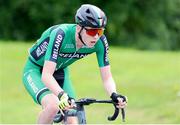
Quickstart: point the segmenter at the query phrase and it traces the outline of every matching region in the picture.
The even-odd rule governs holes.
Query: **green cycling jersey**
[[[108,54],[108,44],[105,35],[101,36],[97,42],[96,43],[94,47],[90,48],[83,46],[82,48],[78,49],[76,47],[75,35],[76,29],[76,24],[59,24],[61,25],[56,25],[49,28],[45,31],[43,33],[40,38],[37,41],[29,50],[29,59],[28,59],[24,68],[23,77],[23,82],[26,88],[29,93],[33,98],[36,103],[41,104],[41,101],[44,96],[48,94],[52,93],[45,85],[41,80],[42,70],[45,61],[52,61],[56,63],[56,69],[53,75],[57,82],[62,88],[70,97],[75,98],[75,93],[72,86],[68,71],[68,66],[74,62],[90,54],[95,52],[97,56],[99,67],[101,67],[109,65]]]
[[[82,48],[78,49],[76,47],[75,34],[76,28],[76,24],[59,24],[61,25],[56,25],[51,27],[45,31],[43,33],[41,36],[33,46],[29,49],[30,58],[34,63],[42,67],[45,61],[45,60],[50,61],[57,63],[56,68],[56,70],[65,68],[74,62],[92,53],[96,52],[99,67],[101,67],[109,65],[108,52],[108,43],[106,39],[105,35],[101,36],[97,42],[94,47],[90,48],[83,46]]]

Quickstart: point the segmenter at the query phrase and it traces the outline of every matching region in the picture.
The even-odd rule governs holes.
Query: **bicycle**
[[[113,104],[114,108],[115,108],[114,112],[112,116],[108,116],[108,118],[106,118],[110,121],[113,121],[118,117],[119,113],[119,108],[117,108],[115,103],[111,100],[99,100],[92,98],[82,98],[76,101],[75,102],[77,106],[76,109],[77,107],[77,115],[79,124],[86,124],[86,118],[85,114],[84,107],[85,106],[95,103],[104,103]],[[66,121],[66,120],[65,116],[64,116],[59,113],[59,114],[56,115],[53,121],[55,123],[60,123],[63,119],[65,123]],[[121,109],[122,121],[125,122],[125,110],[123,109]]]

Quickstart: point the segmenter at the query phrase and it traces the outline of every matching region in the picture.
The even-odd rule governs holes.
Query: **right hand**
[[[127,104],[127,100],[128,101],[126,96],[121,95],[113,92],[110,97],[113,101],[113,102],[117,103],[117,108],[125,108]]]
[[[66,94],[68,93],[62,92],[60,93],[59,93],[58,97],[60,102],[59,103],[59,108],[62,110],[64,110],[70,107],[69,100],[69,96]]]

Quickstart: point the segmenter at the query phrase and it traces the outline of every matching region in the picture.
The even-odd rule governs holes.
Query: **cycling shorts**
[[[41,80],[42,71],[42,67],[37,65],[29,58],[28,59],[25,65],[23,73],[23,82],[26,89],[36,103],[41,104],[41,101],[44,96],[52,93],[45,85]],[[63,68],[65,69],[62,69],[55,71],[53,75],[56,80],[61,87],[71,98],[75,98],[75,94],[73,88],[73,87],[69,78],[69,75],[68,68]]]

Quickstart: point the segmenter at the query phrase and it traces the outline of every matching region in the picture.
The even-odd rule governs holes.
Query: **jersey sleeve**
[[[98,62],[99,67],[103,67],[109,65],[109,61],[108,54],[109,46],[106,38],[104,34],[103,36],[101,36],[96,46],[96,50],[97,48],[96,54]]]
[[[53,30],[50,35],[49,43],[47,51],[46,50],[45,60],[51,61],[57,63],[57,61],[60,49],[62,45],[63,40],[65,36],[65,32],[61,29],[60,28]]]

